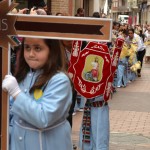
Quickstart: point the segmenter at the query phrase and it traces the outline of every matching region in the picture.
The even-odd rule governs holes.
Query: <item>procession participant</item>
[[[72,40],[60,40],[60,47],[63,52],[65,57],[65,62],[66,70],[67,72],[68,68],[70,61],[72,46]],[[69,117],[68,115],[67,119],[69,122],[72,129],[72,122],[73,124],[72,120],[72,116],[73,114],[76,101],[76,97],[77,93],[74,88],[75,87],[71,87],[73,88],[73,93],[72,102],[69,112]],[[68,14],[66,13],[57,12],[56,15],[57,16],[68,16]]]
[[[116,39],[118,36],[119,31],[120,23],[114,21],[113,23],[112,36]]]
[[[80,150],[97,150],[101,149],[105,150],[109,150],[109,110],[108,103],[104,101],[103,95],[100,95],[96,97],[91,99],[87,98],[86,101],[84,109],[83,117],[82,121],[82,125],[80,129],[79,144],[79,146]]]
[[[146,51],[145,48],[143,41],[141,37],[135,34],[134,33],[134,29],[130,29],[128,30],[129,32],[128,31],[129,37],[128,35],[127,40],[128,44],[132,44],[131,43],[137,46],[136,53],[137,51],[137,61],[140,61],[141,63],[141,67],[142,69],[143,59]],[[141,77],[141,69],[139,69],[137,70],[138,76],[139,77]]]
[[[81,129],[80,128],[80,133],[79,146],[81,150],[96,150],[100,149],[107,150],[109,149],[109,109],[107,101],[111,92],[112,88],[112,84],[115,70],[118,62],[118,58],[120,54],[124,40],[122,39],[117,39],[114,49],[114,53],[111,59],[107,44],[103,43],[95,42],[89,42],[86,47],[82,50],[82,41],[73,41],[73,45],[70,65],[68,69],[69,76],[70,76],[74,84],[77,91],[82,95],[87,98],[85,105],[84,110]],[[93,69],[91,65],[94,61],[96,68]]]
[[[113,51],[115,42],[118,36],[119,36],[119,33],[120,23],[115,21],[113,22],[112,31],[112,39],[110,43],[107,43],[110,45],[108,45],[111,57],[113,55]],[[116,70],[114,75],[113,88],[113,92],[112,90],[113,93],[117,91],[116,88],[117,90],[117,70]]]
[[[60,42],[60,46],[63,51],[65,55],[66,65],[66,70],[68,70],[68,68],[70,60],[72,47],[72,41],[70,40],[61,40]],[[73,114],[76,101],[76,97],[77,93],[74,89],[73,87],[73,92],[72,103],[71,107],[69,111],[69,115],[68,118],[67,118],[72,128],[72,116]]]
[[[63,51],[65,55],[66,65],[66,70],[68,70],[68,68],[70,61],[72,46],[72,41],[70,40],[60,40],[60,46]],[[69,117],[68,115],[67,119],[69,122],[72,129],[73,123],[73,117],[72,117],[76,112],[76,106],[75,108],[77,101],[77,93],[73,85],[72,89],[73,88],[72,102],[69,112]],[[77,149],[77,147],[74,143],[73,145],[73,149]],[[57,13],[60,15],[65,15],[62,13]]]
[[[88,97],[86,102],[85,104],[82,122],[82,126],[80,130],[80,135],[79,146],[81,150],[109,150],[109,108],[107,100],[109,99],[109,94],[111,93],[112,89],[112,84],[115,70],[118,63],[118,57],[119,57],[122,46],[124,40],[122,39],[117,39],[117,40],[114,46],[114,52],[112,58],[110,55],[107,44],[105,43],[93,42],[89,42],[87,46],[78,54],[78,58],[77,58],[73,55],[72,54],[72,58],[79,60],[84,60],[79,63],[75,65],[70,66],[69,71],[70,69],[70,74],[72,73],[74,74],[73,78],[75,83],[79,80],[81,84],[77,85],[76,86],[77,89],[84,95]],[[89,63],[94,61],[95,62],[96,70],[94,69],[95,74],[93,79],[93,75],[91,69],[93,69],[94,68],[90,67]],[[82,73],[81,74],[77,73],[76,75],[77,70],[77,66],[80,65],[81,63],[81,65],[80,69]],[[80,50],[80,42],[78,46],[77,45],[77,41],[74,46],[74,53],[77,49],[76,48],[77,46]],[[106,69],[106,64],[108,65],[109,64],[111,68],[111,72],[106,72],[110,69]],[[103,78],[104,73],[105,74],[105,79],[108,79],[105,85]],[[102,52],[106,52],[104,57],[101,53]],[[97,89],[99,85],[101,85],[99,90],[97,90]],[[100,92],[100,89],[104,89],[105,90]],[[76,69],[74,70],[76,71],[72,71],[72,68]],[[105,68],[104,70],[100,70],[104,67]],[[96,96],[96,91],[99,91]],[[102,84],[104,84],[104,87],[102,87]],[[88,87],[91,85],[91,88]],[[119,42],[120,40],[120,44],[118,44]],[[109,73],[106,75],[105,73]],[[88,77],[87,75],[86,73],[88,73]],[[82,75],[85,74],[85,76]]]
[[[99,96],[92,98],[87,98],[86,101],[84,108],[84,111],[82,121],[82,125],[80,129],[79,144],[79,149],[82,150],[96,150],[100,149],[107,150],[109,149],[109,110],[108,103],[104,101],[103,95],[99,95]],[[96,80],[99,80],[99,58],[95,57],[94,56],[94,60],[93,59],[91,63],[92,65],[94,61],[94,69],[91,67],[91,76],[90,82],[99,82]],[[94,77],[93,75],[94,73]]]
[[[122,33],[121,38],[125,39],[124,45],[121,52],[119,59],[117,71],[117,86],[118,88],[122,87],[126,87],[127,85],[127,68],[128,64],[129,50],[128,46],[126,42],[126,39],[128,35],[128,30],[123,30]]]
[[[11,112],[10,129],[10,150],[32,150],[34,149],[39,150],[43,149],[48,150],[49,148],[59,150],[72,150],[71,132],[71,128],[67,119],[68,114],[72,100],[72,89],[70,80],[66,73],[65,68],[65,62],[64,58],[63,53],[60,48],[58,40],[48,39],[24,38],[21,49],[18,69],[14,76],[10,75],[6,75],[3,81],[2,86],[2,90],[7,91],[11,98],[11,104],[12,104],[10,112]]]
[[[146,50],[145,59],[145,63],[150,63],[150,25],[147,29],[147,31],[145,33],[145,40]]]
[[[86,101],[84,109],[83,117],[82,121],[82,125],[80,129],[79,146],[80,150],[96,150],[100,149],[107,150],[109,149],[109,110],[108,103],[104,101],[103,96],[104,95],[100,95],[96,97],[91,99],[87,98]],[[96,70],[94,68],[94,72],[96,73],[94,76],[97,81],[97,77],[99,70],[99,64],[97,59],[96,56],[94,60],[95,64]],[[99,13],[93,13],[93,16],[91,16],[96,18],[101,16],[97,14]],[[91,71],[91,76],[92,74],[92,69]],[[94,61],[90,62],[93,63],[93,62]],[[95,78],[91,79],[94,80],[94,79]]]
[[[76,115],[77,110],[78,111],[82,112],[85,104],[85,98],[78,93],[77,92],[77,96],[76,100],[77,98],[76,102],[73,115]],[[85,15],[85,10],[82,8],[78,8],[77,11],[76,15],[74,16],[79,17],[84,17]],[[83,41],[82,44],[82,48],[81,49],[85,48],[87,44],[87,41]]]
[[[72,46],[72,40],[60,40],[60,46],[63,51],[65,55],[66,65],[66,70],[68,70],[68,68],[70,61]],[[77,95],[77,93],[75,89],[74,88],[74,84],[73,87],[73,91],[72,102],[69,112],[69,117],[68,115],[67,120],[69,121],[71,128],[73,125],[73,118],[72,116],[76,114],[76,110],[75,106],[77,105],[77,98],[78,100]],[[68,14],[66,13],[58,12],[57,11],[56,16],[68,16]],[[73,145],[73,149],[77,149],[77,147],[74,143]],[[78,97],[81,98],[81,96]]]

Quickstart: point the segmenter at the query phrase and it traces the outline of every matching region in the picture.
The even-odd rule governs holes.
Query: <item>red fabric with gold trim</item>
[[[116,39],[114,50],[112,58],[112,61],[111,66],[112,64],[111,69],[112,67],[111,72],[112,70],[110,77],[109,76],[108,81],[106,85],[103,97],[104,97],[104,100],[108,100],[112,89],[112,84],[114,77],[115,72],[117,67],[120,55],[124,42],[124,40],[120,38]]]
[[[71,59],[69,64],[68,73],[69,71],[69,76],[70,76],[73,81],[74,79],[74,68],[73,68],[76,62],[78,61],[79,57],[81,51],[82,41],[73,41],[72,51],[71,55]]]
[[[109,53],[109,50],[106,44],[99,43],[95,42],[89,42],[85,48],[81,51],[81,47],[82,43],[81,41],[74,41],[73,46],[71,57],[70,65],[68,69],[69,76],[71,77],[74,84],[75,89],[83,96],[87,98],[93,98],[100,95],[104,95],[104,100],[108,100],[110,94],[110,90],[112,85],[113,78],[113,74],[112,70],[114,70],[114,67],[112,67],[112,60]]]

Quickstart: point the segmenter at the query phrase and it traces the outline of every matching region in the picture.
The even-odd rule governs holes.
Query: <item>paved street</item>
[[[137,78],[135,82],[130,83],[126,88],[118,88],[116,93],[114,94],[112,99],[110,101],[109,99],[110,113],[110,150],[150,150],[150,64],[144,64],[142,72],[142,76],[141,78]],[[79,130],[81,123],[82,116],[82,112],[79,112],[74,116],[73,121],[73,142],[77,144],[78,142]]]

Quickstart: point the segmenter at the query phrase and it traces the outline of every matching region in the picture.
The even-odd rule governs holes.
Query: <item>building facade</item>
[[[118,15],[122,14],[127,15],[129,15],[129,24],[135,26],[133,25],[139,24],[143,25],[144,24],[150,24],[150,0],[113,0],[112,3],[112,9],[111,7],[112,12],[111,15],[113,19],[117,21],[117,19]]]
[[[74,16],[76,13],[77,9],[81,7],[82,8],[84,8],[85,12],[85,16],[87,17],[92,16],[93,12],[97,11],[97,12],[101,13],[100,14],[104,12],[104,5],[105,7],[106,1],[108,6],[108,3],[110,6],[110,4],[112,0],[44,0],[46,3],[48,7],[48,10],[53,14],[51,15],[55,15],[58,12],[63,12],[69,14],[69,15]],[[24,7],[28,8],[28,4],[34,1],[32,0],[33,1],[29,0],[14,0],[14,1],[19,3],[20,4],[19,7],[22,8],[26,8]],[[110,11],[109,10],[109,9],[110,8],[106,6],[106,9],[108,9],[108,10],[106,10],[105,9],[106,13]],[[33,0],[36,1],[40,1],[38,0]]]
[[[114,0],[112,1],[111,10],[111,17],[112,17],[114,21],[118,21],[118,15],[129,15],[130,9],[129,11],[128,5],[128,1],[126,0]]]
[[[110,18],[112,18],[117,21],[118,17],[118,15],[128,15],[130,16],[130,20],[129,23],[133,25],[138,24],[150,24],[150,16],[149,18],[150,12],[150,0],[44,0],[46,3],[48,7],[49,12],[51,12],[53,16],[54,15],[58,12],[62,12],[66,13],[71,16],[73,16],[75,15],[78,8],[84,8],[86,17],[92,16],[93,12],[97,11],[98,12],[101,14],[105,12]],[[20,8],[28,8],[28,4],[31,2],[36,1],[41,1],[39,0],[13,0],[21,5],[17,6]]]
[[[140,23],[143,24],[150,24],[150,0],[138,0],[138,6],[140,10]]]

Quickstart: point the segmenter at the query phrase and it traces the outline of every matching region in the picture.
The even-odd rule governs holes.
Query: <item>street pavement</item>
[[[134,81],[132,83],[128,84],[126,88],[117,88],[117,91],[109,101],[110,113],[110,150],[150,150],[150,64],[144,64],[142,70],[142,76]],[[73,117],[73,124],[72,135],[73,143],[78,144],[80,125],[81,127],[82,114],[84,113],[80,112],[76,112],[78,113]]]

